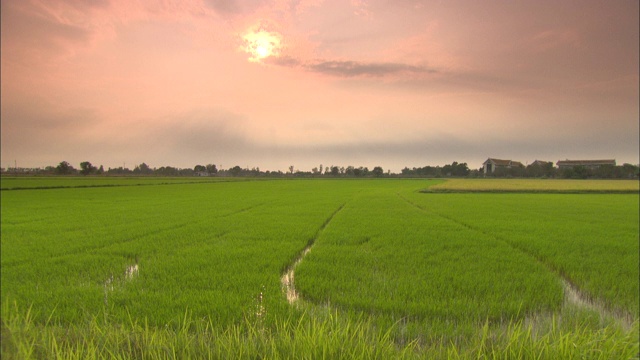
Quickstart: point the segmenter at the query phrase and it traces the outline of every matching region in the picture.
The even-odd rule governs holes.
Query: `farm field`
[[[624,193],[638,193],[640,190],[640,183],[636,180],[591,180],[553,179],[450,179],[445,182],[433,186],[429,188],[430,191],[441,192],[449,191],[494,192],[543,192],[576,193],[602,192],[609,193],[617,192]]]
[[[620,189],[590,181],[563,182],[562,191],[595,190],[603,193],[430,193],[421,191],[457,180],[291,180],[204,182],[139,186],[139,179],[118,179],[118,186],[76,187],[74,178],[65,188],[48,188],[47,179],[58,185],[59,179],[40,178],[38,188],[1,191],[2,356],[10,358],[98,358],[106,355],[125,358],[495,358],[633,358],[639,354],[639,293],[638,194],[605,193],[603,188],[615,192]],[[542,181],[528,190],[557,189],[554,181]],[[489,187],[507,187],[497,180],[485,180]]]
[[[155,185],[178,184],[190,183],[211,182],[230,181],[230,178],[200,177],[145,177],[141,176],[135,177],[100,176],[78,177],[63,176],[57,177],[31,176],[2,176],[0,179],[0,190],[35,189],[68,188],[91,187],[129,186],[140,185]]]

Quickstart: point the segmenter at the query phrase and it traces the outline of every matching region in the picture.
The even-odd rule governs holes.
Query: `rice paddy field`
[[[66,177],[68,176],[58,177],[35,176],[31,177],[22,176],[18,177],[3,177],[1,183],[0,190],[42,189],[67,188],[98,187],[128,186],[143,185],[154,185],[177,184],[209,182],[230,181],[226,178],[206,177],[145,177],[139,176],[135,177],[85,177]]]
[[[1,207],[1,358],[31,359],[48,358],[142,358],[146,359],[219,358],[379,358],[434,359],[521,358],[552,359],[565,358],[632,359],[639,355],[639,198],[636,181],[589,181],[525,180],[516,184],[501,180],[330,179],[245,181],[192,181],[152,178],[101,180],[58,178],[19,179],[2,178]]]

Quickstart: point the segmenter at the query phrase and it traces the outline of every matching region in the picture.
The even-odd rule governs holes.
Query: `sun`
[[[260,44],[255,47],[254,55],[260,59],[265,58],[269,56],[271,52],[270,46],[267,44]]]
[[[278,55],[282,47],[282,38],[280,34],[275,32],[270,32],[261,29],[257,31],[253,30],[248,31],[243,37],[244,45],[243,51],[250,55],[249,61],[255,62],[259,62],[269,57]]]

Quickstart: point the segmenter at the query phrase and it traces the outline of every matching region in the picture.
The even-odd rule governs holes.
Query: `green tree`
[[[377,166],[373,168],[372,172],[375,177],[379,177],[383,175],[384,173],[383,167]]]
[[[56,173],[62,175],[67,175],[72,173],[76,170],[68,163],[69,162],[63,161],[59,163],[59,164],[56,168]]]
[[[219,171],[218,170],[215,164],[210,164],[206,165],[206,171],[210,174],[215,174]]]
[[[139,174],[148,175],[153,173],[153,171],[147,164],[143,162],[135,167],[133,171],[134,173]]]
[[[240,175],[242,172],[242,168],[239,166],[237,165],[230,169],[229,168],[229,172],[230,172],[232,176],[236,177]]]
[[[88,175],[94,173],[97,169],[96,167],[92,165],[89,161],[85,161],[80,163],[80,169],[81,167],[80,173],[83,175]]]

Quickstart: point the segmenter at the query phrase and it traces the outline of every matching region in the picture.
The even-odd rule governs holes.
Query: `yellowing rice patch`
[[[428,191],[475,191],[498,192],[636,192],[640,191],[640,182],[636,180],[581,180],[549,179],[450,179],[445,182],[429,187]]]

